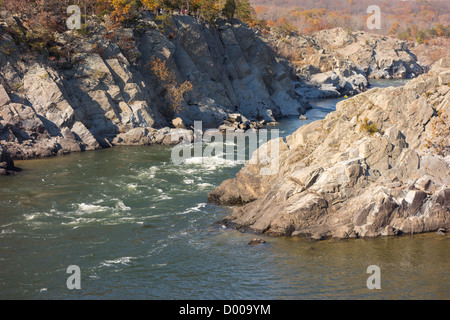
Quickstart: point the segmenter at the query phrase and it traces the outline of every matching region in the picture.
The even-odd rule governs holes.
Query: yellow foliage
[[[435,118],[434,116],[430,122],[431,130],[430,131],[431,138],[426,140],[427,143],[426,146],[428,148],[435,151],[439,155],[446,156],[450,147],[450,128],[448,125],[449,119],[448,114],[445,114],[440,110]]]
[[[142,4],[146,6],[149,10],[153,11],[157,9],[157,8],[161,6],[162,2],[161,0],[141,0]]]
[[[112,15],[115,21],[123,22],[127,20],[131,11],[132,6],[131,2],[129,2],[126,0],[109,0],[109,3],[112,5],[113,9]]]
[[[176,76],[174,72],[169,69],[165,61],[158,58],[153,57],[150,63],[149,68],[158,79],[160,81],[166,92],[165,95],[166,100],[172,109],[173,112],[180,112],[184,98],[184,94],[194,90],[192,85],[188,80],[179,85],[177,83]]]

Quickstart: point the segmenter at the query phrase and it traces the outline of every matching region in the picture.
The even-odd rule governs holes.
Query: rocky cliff
[[[190,134],[181,128],[191,126],[195,120],[203,120],[203,128],[216,128],[224,123],[230,113],[240,113],[251,121],[275,121],[276,117],[302,114],[308,106],[304,99],[295,92],[289,69],[278,61],[267,41],[258,31],[238,22],[231,24],[219,21],[217,26],[210,26],[189,16],[175,15],[168,21],[155,23],[155,17],[147,12],[130,28],[108,28],[107,24],[91,20],[85,30],[56,33],[45,44],[25,22],[7,12],[1,12],[0,20],[0,142],[15,159],[25,159],[108,147],[121,144],[146,144],[170,142],[165,138],[175,132]],[[170,110],[164,97],[162,84],[148,67],[152,57],[166,61],[171,72],[175,73],[178,83],[190,81],[194,89],[186,95],[180,111]],[[173,128],[172,120],[178,117],[183,121],[177,129]],[[46,50],[36,50],[41,45],[47,46]]]
[[[302,127],[285,140],[280,139],[279,174],[271,176],[261,176],[259,171],[269,163],[266,158],[254,164],[247,163],[234,179],[226,181],[208,196],[211,201],[229,205],[240,205],[222,223],[241,229],[274,235],[305,236],[313,239],[366,237],[427,232],[450,227],[450,58],[438,62],[429,73],[410,81],[406,86],[397,88],[373,89],[338,104],[337,109],[324,119]],[[270,147],[271,142],[262,148]]]
[[[411,43],[387,36],[383,36],[361,31],[352,31],[341,28],[334,28],[320,31],[310,36],[305,35],[281,37],[276,35],[269,38],[272,45],[277,52],[286,57],[294,64],[294,75],[303,80],[296,85],[297,91],[312,97],[335,97],[345,95],[353,95],[365,91],[369,84],[369,79],[413,78],[427,71],[429,66],[420,64],[418,57],[413,53],[414,47]]]
[[[419,65],[405,43],[394,39],[362,33],[350,33],[342,29],[324,30],[311,37],[301,37],[285,40],[269,40],[258,31],[238,21],[231,23],[219,20],[214,27],[190,16],[176,15],[158,19],[146,11],[128,28],[112,26],[106,17],[103,22],[92,17],[83,29],[49,34],[31,27],[19,17],[4,11],[0,13],[0,143],[13,159],[27,159],[123,145],[177,144],[182,137],[192,139],[191,127],[196,120],[202,121],[204,129],[215,128],[244,130],[254,128],[282,117],[302,114],[309,108],[308,99],[352,95],[366,90],[369,84],[368,77],[411,77],[423,72],[425,68]],[[181,108],[173,110],[166,99],[164,83],[150,69],[152,59],[164,60],[179,85],[188,80],[192,85],[192,91],[185,93]],[[281,42],[287,44],[302,57],[303,68],[296,68],[276,53]],[[243,119],[240,124],[232,119]]]

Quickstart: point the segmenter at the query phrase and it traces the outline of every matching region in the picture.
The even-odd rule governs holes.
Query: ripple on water
[[[122,257],[115,259],[111,260],[107,260],[101,263],[100,266],[101,267],[108,267],[120,265],[129,266],[132,261],[138,258],[135,257]]]

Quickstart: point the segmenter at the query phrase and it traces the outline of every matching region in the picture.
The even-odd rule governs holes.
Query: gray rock
[[[10,156],[8,152],[4,146],[0,144],[0,175],[7,175],[12,173],[13,172],[19,170],[14,166],[14,162]]]
[[[5,105],[10,103],[11,102],[10,98],[5,89],[3,86],[3,85],[0,84],[0,107],[4,106]]]
[[[303,236],[314,239],[370,237],[427,232],[450,228],[450,163],[447,148],[450,141],[450,132],[445,131],[445,120],[450,114],[450,106],[445,85],[439,85],[438,78],[449,69],[436,69],[430,73],[413,80],[406,87],[375,89],[338,103],[335,111],[322,120],[303,126],[280,144],[278,173],[271,175],[261,175],[262,169],[269,165],[271,160],[261,159],[253,163],[248,162],[234,179],[224,181],[221,185],[209,194],[209,200],[227,205],[240,205],[225,219],[224,223],[253,232],[274,235]],[[378,132],[374,134],[366,131],[362,123],[365,118],[376,124]],[[430,122],[443,125],[442,135],[434,136]],[[443,148],[429,147],[429,139],[437,139]],[[432,83],[434,95],[425,94],[430,90],[426,83]]]

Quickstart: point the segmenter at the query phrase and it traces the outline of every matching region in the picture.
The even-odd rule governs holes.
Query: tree
[[[426,41],[426,35],[424,31],[421,30],[417,31],[415,39],[416,39],[417,43],[421,44],[422,43],[423,43],[425,39]]]
[[[174,113],[179,112],[181,109],[184,98],[184,94],[193,90],[193,86],[188,80],[179,85],[177,83],[176,76],[174,72],[169,69],[165,61],[158,58],[153,57],[149,65],[149,68],[158,79],[165,90],[165,97],[167,102],[171,108]]]
[[[250,0],[236,0],[236,16],[243,21],[246,22],[250,21],[252,17],[252,7],[249,1]]]
[[[184,2],[183,0],[162,0],[162,6],[171,11],[177,10],[180,9]]]
[[[112,17],[115,21],[120,22],[124,22],[128,21],[132,19],[136,16],[137,12],[137,8],[138,10],[141,5],[141,2],[137,0],[109,0],[110,3],[113,9],[112,13]]]
[[[151,11],[153,11],[162,6],[162,1],[160,0],[141,0],[143,5],[144,5]]]
[[[214,24],[217,19],[219,15],[220,10],[219,10],[215,0],[201,0],[200,12],[204,19],[213,24]]]
[[[228,19],[230,20],[233,19],[236,12],[237,7],[236,2],[235,0],[226,0],[226,2],[222,11],[223,15]]]
[[[197,12],[200,11],[202,4],[202,0],[189,0],[189,10],[193,12]]]
[[[397,34],[399,30],[400,26],[401,25],[397,22],[394,22],[391,27],[389,31],[389,34]]]

